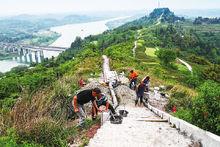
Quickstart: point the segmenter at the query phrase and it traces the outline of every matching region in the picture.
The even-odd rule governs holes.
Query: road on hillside
[[[191,65],[190,65],[186,62],[178,58],[179,61],[187,67],[190,72],[192,72],[192,68]]]

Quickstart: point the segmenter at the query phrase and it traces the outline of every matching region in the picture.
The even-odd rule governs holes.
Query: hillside
[[[165,93],[169,95],[168,103],[163,109],[170,113],[174,105],[177,109],[177,112],[172,114],[176,116],[213,133],[220,135],[220,109],[219,105],[220,101],[219,97],[220,93],[220,64],[220,49],[218,40],[220,37],[219,27],[214,25],[208,25],[209,29],[205,26],[201,25],[195,29],[192,21],[177,17],[168,8],[162,8],[153,10],[149,17],[144,17],[99,35],[87,37],[83,40],[79,38],[72,43],[71,48],[59,55],[58,58],[49,60],[35,66],[30,69],[22,67],[15,68],[10,72],[0,75],[0,143],[10,145],[15,145],[52,146],[67,146],[67,143],[76,138],[82,143],[88,143],[88,139],[85,132],[93,125],[99,123],[87,120],[85,128],[81,129],[76,127],[76,121],[67,121],[66,117],[67,113],[66,109],[73,96],[79,88],[77,84],[79,77],[83,77],[89,83],[88,79],[100,77],[102,62],[101,56],[104,54],[111,58],[111,68],[117,71],[118,73],[123,72],[128,75],[130,69],[135,69],[139,74],[139,81],[148,74],[151,78],[151,87],[166,86]],[[178,57],[188,62],[192,67],[193,73],[175,59]],[[133,55],[134,42],[138,42],[135,51],[135,58]],[[215,37],[215,39],[210,40],[211,37]]]

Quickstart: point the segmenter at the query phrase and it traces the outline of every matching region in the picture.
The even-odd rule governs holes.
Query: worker
[[[82,76],[78,82],[79,87],[81,88],[85,86],[86,84],[83,79]]]
[[[133,70],[131,70],[130,73],[129,78],[130,82],[129,87],[134,90],[136,89],[137,80],[138,74]]]
[[[102,94],[98,96],[97,95],[97,99],[95,101],[97,105],[98,109],[100,106],[105,106],[105,111],[106,111],[110,110],[112,115],[116,114],[116,113],[113,107],[108,101],[107,97],[103,94]],[[97,113],[102,111],[98,111],[98,110],[97,108],[93,106],[92,109],[92,119],[96,119],[96,116],[99,114]]]
[[[151,77],[147,76],[141,81],[144,83],[145,87],[145,91],[148,92],[149,92],[150,86],[150,78]]]
[[[97,106],[96,101],[95,103],[96,97],[100,97],[101,93],[101,90],[99,88],[96,88],[92,89],[84,90],[80,92],[75,96],[73,98],[72,105],[74,106],[74,110],[77,115],[79,118],[79,126],[81,126],[83,124],[86,117],[84,106],[84,104],[89,103],[91,100],[93,107],[95,107],[99,112],[99,108]]]
[[[136,90],[137,98],[135,101],[135,105],[136,107],[140,98],[140,106],[143,107],[143,99],[145,88],[145,86],[143,82],[141,82],[138,86]]]

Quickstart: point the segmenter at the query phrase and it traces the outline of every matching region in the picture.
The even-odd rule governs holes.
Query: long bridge
[[[4,49],[5,51],[14,52],[18,50],[24,50],[37,51],[41,50],[54,51],[62,51],[60,52],[67,50],[65,49],[69,49],[64,47],[46,46],[37,46],[25,44],[12,43],[8,43],[0,42],[0,48]]]
[[[5,51],[5,52],[18,54],[18,55],[20,59],[17,59],[17,57],[15,57],[15,60],[20,60],[20,62],[30,63],[35,62],[37,63],[43,61],[44,59],[44,51],[51,51],[60,52],[60,53],[68,49],[68,48],[63,47],[47,46],[37,46],[25,44],[13,43],[8,43],[0,42],[0,48]]]

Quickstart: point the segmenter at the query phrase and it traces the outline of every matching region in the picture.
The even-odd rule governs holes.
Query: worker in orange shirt
[[[129,87],[134,90],[136,89],[137,80],[138,74],[133,70],[131,70],[130,73],[129,78],[130,82]]]

